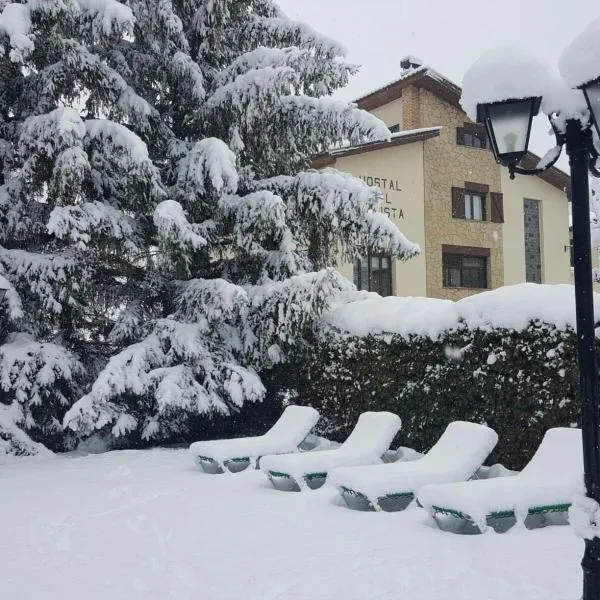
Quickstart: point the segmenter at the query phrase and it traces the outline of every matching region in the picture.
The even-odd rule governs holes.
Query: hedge
[[[268,376],[270,387],[291,394],[294,402],[313,406],[321,412],[320,433],[341,441],[348,435],[360,414],[367,410],[385,410],[397,413],[402,419],[403,426],[396,443],[425,451],[433,445],[450,421],[465,420],[487,424],[499,433],[500,442],[488,462],[500,462],[509,468],[521,469],[531,457],[548,428],[559,426],[578,426],[579,412],[575,335],[572,329],[560,330],[549,324],[533,322],[525,330],[518,332],[506,329],[470,330],[463,326],[445,333],[437,340],[414,336],[407,339],[399,335],[352,336],[330,328],[292,365]]]

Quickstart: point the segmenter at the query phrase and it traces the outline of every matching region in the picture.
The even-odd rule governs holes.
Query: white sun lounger
[[[286,407],[278,421],[263,436],[195,442],[189,447],[197,462],[206,473],[222,473],[228,470],[232,472],[238,472],[246,468],[261,456],[297,452],[300,446],[316,424],[319,418],[318,411],[310,407],[290,405]]]
[[[498,438],[496,432],[486,426],[468,422],[457,421],[450,424],[434,446],[422,458],[409,462],[398,462],[373,466],[341,468],[333,470],[330,475],[330,483],[338,488],[348,506],[352,508],[383,510],[400,510],[406,508],[414,498],[421,487],[427,484],[461,481],[471,478],[497,444]]]
[[[515,476],[440,485],[430,485],[423,487],[418,495],[418,502],[432,515],[450,515],[473,522],[483,533],[489,522],[506,517],[514,517],[517,523],[523,523],[528,515],[541,515],[568,510],[572,498],[583,478],[583,466],[581,432],[578,428],[555,428],[547,431],[537,451],[522,471]]]
[[[388,412],[366,412],[361,414],[352,432],[343,444],[336,449],[281,456],[266,456],[261,459],[260,468],[267,474],[274,486],[278,489],[299,491],[308,487],[314,489],[324,484],[328,473],[332,468],[344,466],[377,464],[382,462],[381,456],[387,450],[401,426],[400,418],[396,415]]]

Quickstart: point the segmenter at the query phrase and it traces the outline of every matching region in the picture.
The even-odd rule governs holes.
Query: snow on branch
[[[7,461],[7,457],[12,457],[40,455],[45,455],[49,456],[52,454],[43,444],[33,441],[29,435],[21,428],[25,418],[21,407],[18,403],[14,402],[8,405],[0,402],[0,465]]]
[[[217,74],[214,84],[221,86],[232,83],[237,77],[250,71],[268,68],[289,67],[299,74],[299,80],[305,93],[315,96],[330,94],[334,89],[347,85],[349,75],[354,72],[354,68],[341,61],[336,60],[325,62],[312,51],[307,48],[290,47],[286,48],[269,48],[261,46],[236,58],[227,68]]]
[[[177,310],[174,316],[180,320],[188,322],[205,322],[211,326],[223,323],[234,325],[239,323],[240,317],[246,312],[249,302],[246,291],[241,287],[222,279],[192,279],[182,284],[183,288],[177,300]]]
[[[368,141],[389,140],[391,135],[387,126],[379,119],[373,115],[346,102],[329,98],[315,98],[307,96],[286,96],[281,99],[281,110],[286,119],[296,122],[296,126],[302,129],[308,129],[318,124],[320,134],[326,139],[337,142],[349,141],[353,145]]]
[[[23,430],[28,434],[35,432],[37,439],[52,439],[61,436],[62,426],[59,420],[72,402],[72,396],[79,391],[80,380],[85,372],[84,367],[70,351],[56,344],[38,342],[26,333],[17,333],[10,336],[8,342],[0,346],[0,389],[4,403],[0,403],[0,446],[2,446],[2,423],[4,415],[4,426],[10,420],[14,427]],[[25,438],[13,430],[11,437],[29,444]],[[26,451],[31,454],[39,451],[39,447],[35,446]]]
[[[18,151],[23,154],[30,152],[42,153],[49,157],[54,157],[59,152],[72,147],[82,147],[83,139],[86,134],[86,127],[77,111],[68,107],[54,109],[48,113],[29,117],[24,122],[20,133]]]
[[[175,427],[184,428],[186,415],[215,414],[228,414],[231,406],[240,406],[246,401],[260,401],[266,392],[255,372],[234,362],[221,340],[216,348],[210,348],[211,339],[205,323],[184,323],[170,319],[160,319],[154,323],[154,331],[143,340],[126,348],[111,359],[95,381],[89,394],[80,399],[65,416],[64,424],[84,436],[112,425],[112,434],[116,437],[126,435],[136,430],[146,439],[159,439]],[[142,420],[137,417],[141,412],[149,416]]]
[[[85,249],[93,238],[106,238],[122,241],[127,252],[140,252],[143,246],[141,232],[137,221],[120,210],[106,203],[95,201],[77,205],[65,206],[59,206],[53,209],[47,226],[48,232],[60,239],[70,239],[79,249]]]
[[[209,242],[201,234],[202,230],[201,226],[197,224],[189,222],[186,217],[181,204],[173,200],[166,200],[158,204],[155,210],[153,219],[159,235],[163,243],[169,246],[173,246],[181,250],[200,249],[206,246]]]
[[[407,258],[418,254],[418,246],[409,242],[387,215],[375,212],[383,200],[380,188],[369,186],[362,180],[333,169],[302,172],[295,176],[281,176],[261,181],[260,185],[280,195],[285,201],[287,208],[286,219],[299,245],[308,246],[317,233],[319,250],[326,259],[324,264],[330,264],[338,250],[338,242],[345,243],[349,252],[348,258],[352,258],[357,250],[375,249],[391,253],[399,258]]]
[[[286,222],[286,206],[281,198],[268,190],[263,190],[244,196],[225,196],[220,200],[219,205],[224,214],[234,220],[233,231],[236,246],[250,253],[264,253],[265,248],[264,243],[269,242],[278,246],[289,239],[290,231]]]
[[[24,314],[21,298],[10,281],[0,274],[0,288],[7,289],[3,301],[8,307],[7,316],[10,321],[18,321],[23,318]],[[0,311],[6,310],[3,306]],[[0,306],[2,306],[1,302]]]
[[[50,65],[40,74],[48,79],[65,77],[63,70],[67,67],[74,72],[86,87],[93,92],[102,91],[93,96],[95,101],[99,103],[99,107],[110,110],[118,107],[124,116],[141,128],[149,128],[148,118],[156,114],[156,110],[145,100],[134,91],[117,71],[109,66],[99,55],[91,53],[85,46],[72,39],[63,39],[62,44],[62,61],[57,65]],[[49,90],[54,91],[57,86],[50,86]],[[72,90],[64,90],[65,94]],[[60,72],[56,73],[58,67]]]
[[[77,257],[71,254],[43,254],[14,249],[7,249],[0,247],[0,262],[7,276],[17,281],[28,289],[29,293],[37,297],[43,309],[53,314],[61,314],[64,305],[72,305],[77,302],[73,294],[79,291],[87,275],[86,268]]]
[[[306,24],[288,19],[282,14],[278,17],[266,17],[256,16],[241,30],[241,38],[249,48],[256,47],[256,40],[261,40],[271,46],[294,46],[312,49],[318,54],[329,58],[336,57],[343,57],[347,54],[344,46],[333,40],[319,33]]]
[[[205,138],[195,144],[185,157],[179,161],[177,169],[177,184],[182,193],[191,200],[209,193],[235,193],[238,185],[238,174],[236,168],[236,156],[223,141],[217,138]]]
[[[89,393],[78,400],[65,415],[63,423],[67,427],[81,435],[89,435],[96,430],[100,430],[113,422],[117,421],[115,436],[122,435],[137,428],[137,420],[132,417],[127,420],[118,421],[125,411],[111,401],[125,394],[132,394],[143,398],[148,393],[149,383],[147,375],[148,371],[159,366],[165,359],[158,337],[152,334],[140,342],[132,345],[112,357],[94,382]]]
[[[89,140],[97,139],[101,144],[108,143],[122,151],[129,157],[132,163],[138,164],[149,163],[150,161],[147,148],[145,142],[125,126],[107,119],[90,119],[85,121],[85,126]]]
[[[115,0],[76,0],[84,14],[91,16],[93,20],[93,28],[96,34],[101,32],[107,35],[114,33],[126,33],[133,36],[135,19],[130,8],[124,4]]]
[[[390,254],[403,260],[407,260],[420,254],[420,249],[419,245],[411,242],[401,233],[394,223],[390,220],[388,216],[380,212],[371,211],[367,215],[365,223],[366,243],[367,246],[373,253]]]
[[[173,57],[172,62],[173,67],[178,77],[184,77],[189,80],[193,97],[197,100],[204,100],[206,93],[204,86],[204,78],[201,70],[197,63],[187,54],[178,50]]]
[[[134,133],[125,126],[107,119],[90,119],[85,122],[86,131],[85,148],[90,158],[90,162],[93,166],[92,179],[98,194],[116,203],[123,202],[131,187],[136,187],[136,193],[146,189],[147,196],[161,196],[162,190],[158,169],[154,165],[149,156],[146,144]]]
[[[285,361],[287,355],[317,323],[320,315],[327,309],[332,298],[342,292],[352,291],[355,287],[334,269],[328,268],[320,271],[294,276],[282,281],[249,288],[249,294],[252,304],[248,318],[245,339],[248,350],[262,366],[271,366]]]
[[[10,56],[11,61],[17,63],[22,63],[33,50],[34,46],[32,36],[30,35],[31,25],[31,19],[29,9],[27,5],[19,3],[13,3],[5,6],[0,16],[0,33],[3,33],[9,37],[9,42],[11,47]]]
[[[290,94],[299,81],[298,75],[290,66],[266,67],[254,69],[237,76],[234,80],[220,87],[206,100],[203,109],[207,119],[220,112],[233,113],[239,115],[244,115],[245,119],[251,122],[264,116],[265,105],[271,105],[283,95]]]

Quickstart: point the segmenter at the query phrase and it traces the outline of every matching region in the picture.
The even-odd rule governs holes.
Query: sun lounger
[[[297,452],[300,446],[318,421],[319,417],[318,411],[310,407],[290,405],[286,407],[278,421],[262,436],[242,438],[196,442],[190,446],[190,450],[203,470],[208,473],[238,472],[255,463],[258,458],[265,455],[281,454]]]
[[[329,471],[334,468],[344,466],[377,464],[382,462],[381,456],[387,450],[401,426],[400,418],[396,415],[388,412],[366,412],[361,414],[352,432],[343,444],[336,449],[282,456],[266,456],[261,459],[260,466],[277,489],[297,491],[308,488],[314,489],[324,484]]]
[[[469,521],[474,524],[483,532],[487,527],[506,517],[514,518],[515,522],[524,523],[528,515],[545,515],[550,513],[567,511],[583,477],[583,465],[581,435],[580,429],[555,428],[547,431],[536,453],[522,471],[515,476],[440,485],[430,485],[423,487],[418,495],[418,502],[434,516],[448,515]]]
[[[473,423],[457,421],[450,424],[434,446],[423,457],[411,462],[398,462],[374,466],[342,468],[333,470],[330,477],[330,483],[338,488],[347,505],[351,508],[394,511],[406,508],[415,497],[421,487],[427,484],[460,481],[464,481],[472,477],[496,445],[498,438],[497,434],[489,427]]]

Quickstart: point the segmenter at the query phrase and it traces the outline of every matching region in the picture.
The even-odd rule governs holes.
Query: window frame
[[[461,146],[479,149],[488,149],[487,137],[484,126],[474,123],[464,123],[463,127],[457,127],[456,132],[456,143]]]
[[[393,289],[392,266],[392,256],[387,254],[376,254],[368,253],[366,257],[362,257],[354,261],[353,266],[353,282],[358,290],[373,291],[380,294],[383,297],[394,295]],[[366,287],[363,287],[362,277],[364,272],[363,265],[364,260],[367,262],[367,276]],[[383,259],[387,259],[387,267],[383,266]],[[375,269],[373,264],[374,260],[378,263]],[[389,291],[389,293],[382,293],[382,291]]]
[[[453,289],[490,289],[490,252],[489,248],[480,248],[453,246],[442,245],[442,283],[444,288]],[[474,271],[479,268],[479,282],[472,278],[473,274],[472,272],[466,275],[464,271]],[[474,262],[476,261],[482,261],[482,267],[468,266],[468,262]],[[458,283],[454,283],[458,279]]]
[[[483,222],[487,220],[486,207],[486,198],[487,194],[484,192],[475,190],[465,189],[463,195],[465,204],[464,215],[465,213],[464,219],[470,221],[476,221]],[[480,201],[481,218],[479,219],[474,217],[474,198],[478,198]],[[470,211],[471,216],[467,216]],[[467,206],[469,206],[469,211],[467,210]]]

